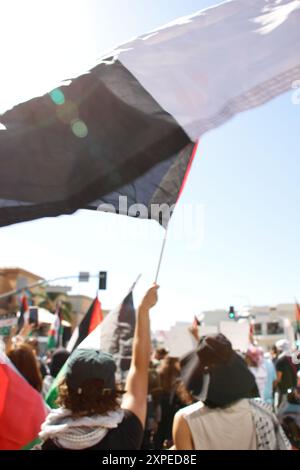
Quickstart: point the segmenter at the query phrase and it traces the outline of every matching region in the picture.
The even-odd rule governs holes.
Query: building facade
[[[33,284],[43,280],[43,278],[24,269],[16,267],[10,268],[0,268],[0,296],[10,292],[21,289],[25,289],[29,286]],[[2,298],[0,297],[0,315],[5,314],[19,310],[20,304],[20,297],[21,293],[6,296]]]

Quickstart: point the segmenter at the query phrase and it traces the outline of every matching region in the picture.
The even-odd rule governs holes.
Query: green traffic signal
[[[235,315],[235,310],[233,306],[230,306],[229,310],[229,314],[228,315],[230,319],[235,319],[236,313]]]

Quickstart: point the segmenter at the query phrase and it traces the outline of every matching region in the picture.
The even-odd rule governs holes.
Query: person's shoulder
[[[247,400],[252,410],[254,409],[258,410],[269,417],[273,419],[275,416],[273,412],[273,408],[271,404],[268,403],[261,398],[259,397],[255,397],[257,398],[252,398]]]
[[[119,426],[128,426],[130,425],[135,426],[141,428],[141,432],[143,432],[143,428],[142,424],[140,420],[136,415],[136,414],[131,411],[127,409],[124,409],[124,416],[122,421]]]
[[[123,420],[119,424],[117,428],[111,430],[108,435],[108,441],[105,442],[105,444],[110,446],[110,448],[116,449],[133,450],[137,450],[141,448],[144,432],[142,424],[140,420],[132,411],[123,408],[124,414]]]
[[[286,355],[282,355],[278,357],[276,361],[276,367],[281,366],[287,364],[288,360],[288,357]]]
[[[202,414],[206,412],[206,408],[203,402],[199,401],[197,402],[182,408],[175,414],[179,416],[177,417],[184,417],[182,418],[192,417],[196,415]]]

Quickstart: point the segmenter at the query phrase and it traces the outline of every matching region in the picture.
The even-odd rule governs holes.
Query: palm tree
[[[60,302],[60,306],[62,318],[72,324],[72,315],[73,311],[72,304],[64,299],[64,294],[55,292],[41,292],[37,295],[41,300],[39,301],[38,306],[46,309],[53,313],[55,313],[57,307],[57,303]]]

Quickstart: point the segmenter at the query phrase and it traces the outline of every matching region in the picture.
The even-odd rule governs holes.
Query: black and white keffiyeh
[[[291,445],[277,419],[275,415],[272,411],[272,407],[258,398],[249,400],[256,431],[257,445],[257,450],[291,450]]]

